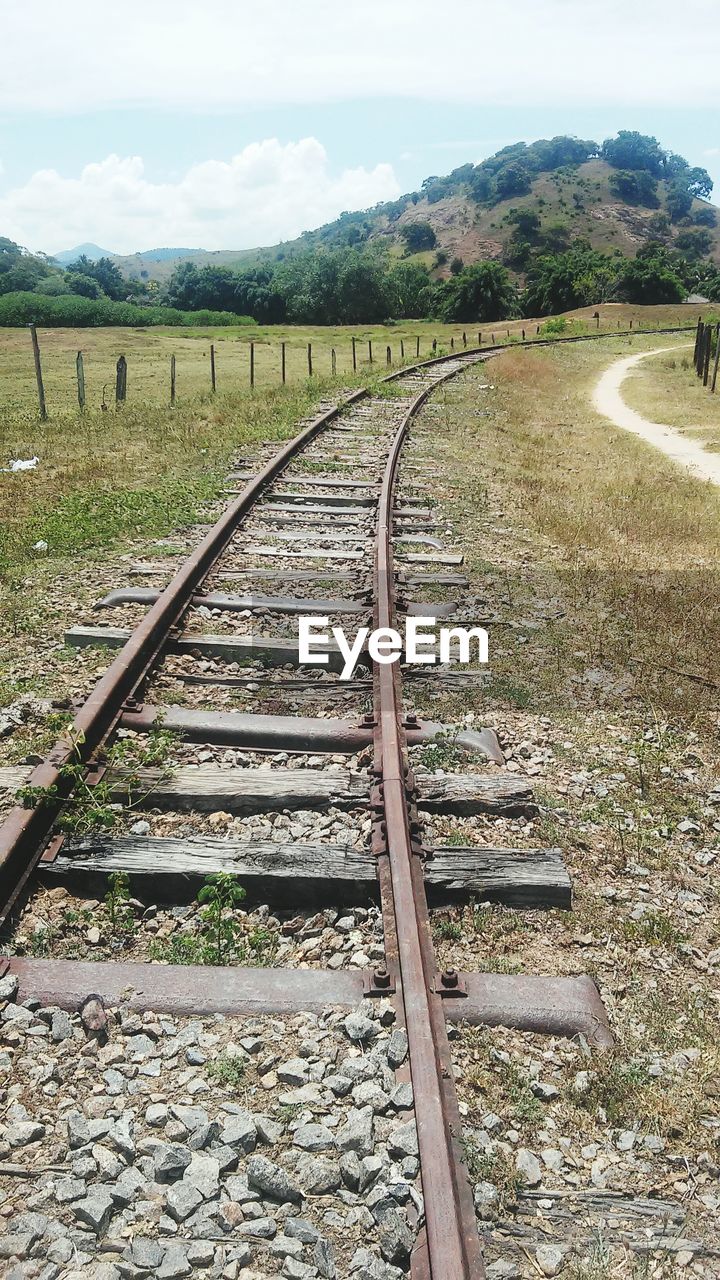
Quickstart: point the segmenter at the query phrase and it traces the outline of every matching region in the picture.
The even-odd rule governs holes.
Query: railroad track
[[[92,991],[108,1005],[169,1014],[281,1015],[392,1004],[396,1027],[408,1045],[396,1068],[411,1085],[419,1162],[416,1197],[408,1202],[409,1228],[416,1239],[406,1266],[415,1280],[476,1280],[484,1274],[448,1040],[448,1025],[460,1020],[586,1037],[595,1046],[613,1042],[597,991],[591,980],[438,971],[430,928],[430,904],[478,897],[524,906],[570,906],[570,885],[559,850],[426,848],[422,841],[422,811],[511,814],[532,811],[532,795],[525,782],[494,771],[418,781],[411,765],[412,748],[443,739],[445,728],[406,712],[400,666],[360,661],[350,682],[338,680],[338,647],[326,644],[329,675],[298,675],[299,645],[287,621],[300,614],[328,617],[332,623],[392,628],[410,613],[452,618],[458,599],[424,604],[422,594],[461,593],[466,584],[456,556],[439,541],[423,475],[399,485],[398,470],[403,443],[424,402],[443,383],[492,353],[486,350],[424,363],[393,375],[382,392],[357,392],[321,413],[254,475],[239,469],[228,478],[232,502],[168,584],[169,564],[136,564],[132,580],[98,602],[111,623],[123,623],[130,608],[140,615],[136,625],[74,626],[67,643],[119,647],[119,653],[44,762],[32,770],[0,770],[0,784],[25,787],[25,804],[12,810],[0,828],[0,917],[7,927],[35,883],[76,885],[101,897],[111,875],[128,874],[136,891],[156,901],[187,900],[206,875],[231,871],[254,901],[279,909],[356,908],[378,896],[382,918],[383,952],[361,969],[175,966],[25,958],[13,954],[0,962],[0,978],[17,977],[19,999],[77,1011]],[[243,814],[322,809],[331,804],[366,810],[370,838],[357,844],[222,840],[207,834],[181,839],[128,829],[122,834],[59,834],[56,822],[83,777],[83,783],[151,811]],[[203,744],[210,761],[188,768],[177,745],[172,769],[144,767],[130,776],[108,762],[108,746],[119,736],[144,738],[161,728],[176,743]],[[226,710],[227,697],[249,686],[276,707],[291,699],[294,714]],[[493,731],[480,729],[453,736],[456,744],[497,765],[504,758]],[[265,766],[261,761],[280,752],[308,759],[300,768]],[[249,753],[240,767],[219,760],[219,748]],[[263,674],[241,675],[236,664],[261,660]],[[355,762],[351,772],[337,766],[340,758]]]

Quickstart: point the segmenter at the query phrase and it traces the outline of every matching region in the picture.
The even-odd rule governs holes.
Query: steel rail
[[[484,1272],[471,1192],[459,1143],[460,1127],[442,999],[436,988],[437,974],[430,932],[421,858],[411,836],[409,805],[410,778],[402,713],[401,682],[397,663],[376,663],[373,668],[375,687],[375,774],[381,786],[385,852],[380,854],[380,882],[392,895],[391,909],[384,902],[384,914],[394,917],[391,932],[392,952],[396,953],[399,980],[398,987],[407,1033],[423,1188],[428,1256],[420,1261],[432,1280],[480,1280]],[[394,439],[383,478],[377,517],[375,575],[375,626],[382,629],[395,626],[395,584],[392,543],[393,502],[399,456],[408,428],[421,406],[436,387],[460,371],[455,368],[415,397]]]
[[[179,625],[200,585],[232,539],[242,519],[253,506],[264,488],[274,480],[299,451],[346,409],[371,394],[364,387],[317,417],[277,453],[229,506],[159,596],[77,712],[64,737],[55,744],[44,761],[34,769],[27,785],[46,791],[41,801],[32,808],[15,806],[0,827],[0,924],[5,920],[40,859],[58,813],[73,789],[73,781],[64,771],[68,765],[87,764],[120,717],[127,702],[154,665],[174,628]]]

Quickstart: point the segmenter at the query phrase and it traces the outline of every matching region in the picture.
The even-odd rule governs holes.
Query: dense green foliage
[[[83,254],[64,270],[46,256],[29,254],[11,241],[0,237],[0,325],[35,323],[51,325],[225,325],[240,322],[350,325],[435,316],[447,321],[486,322],[512,315],[545,315],[610,300],[645,303],[678,302],[689,292],[702,292],[713,300],[720,292],[719,273],[709,256],[716,242],[710,230],[718,221],[713,207],[693,203],[709,196],[713,185],[705,170],[662,148],[655,137],[625,130],[601,143],[565,136],[508,146],[476,165],[464,164],[444,177],[430,176],[417,191],[368,211],[342,214],[337,220],[245,268],[200,266],[185,258],[165,284],[126,279],[108,256],[92,262]],[[562,218],[544,215],[545,197],[532,186],[540,174],[558,173],[561,188],[572,184],[572,170],[594,158],[610,166],[609,189],[615,200],[653,213],[638,214],[648,239],[633,260],[618,251],[599,251],[573,233],[573,209],[561,198]],[[517,200],[499,218],[505,228],[501,260],[469,263],[440,246],[432,222],[413,212],[423,199],[430,205],[457,193],[492,210],[500,201]],[[582,177],[571,194],[576,210],[584,210],[591,183]],[[405,255],[397,258],[398,241]]]
[[[0,326],[19,326],[31,323],[46,326],[92,327],[105,326],[129,326],[140,327],[160,325],[180,326],[219,326],[253,323],[249,317],[240,317],[231,313],[202,310],[187,312],[163,306],[141,306],[131,303],[114,302],[107,298],[94,298],[71,294],[51,296],[24,291],[7,293],[0,296]]]

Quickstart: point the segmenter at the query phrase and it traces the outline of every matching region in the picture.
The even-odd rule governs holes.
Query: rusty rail
[[[398,993],[407,1032],[424,1197],[428,1256],[420,1264],[431,1280],[481,1280],[484,1272],[471,1191],[459,1142],[461,1128],[453,1079],[440,980],[436,968],[431,938],[420,848],[410,829],[413,788],[403,721],[399,664],[374,664],[375,705],[374,766],[384,824],[379,833],[380,882],[385,917],[392,913],[391,937],[397,959]],[[434,386],[417,395],[394,439],[383,478],[377,517],[375,576],[375,627],[392,628],[395,621],[395,584],[392,543],[393,502],[399,455],[408,427]],[[454,369],[439,381],[454,376]]]

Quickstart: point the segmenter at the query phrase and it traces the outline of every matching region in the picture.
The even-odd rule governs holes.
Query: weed
[[[111,932],[117,939],[124,939],[135,932],[135,919],[132,907],[129,905],[130,895],[130,884],[129,875],[124,872],[113,872],[109,878],[109,888],[104,900]]]
[[[433,924],[433,931],[437,938],[446,941],[459,941],[462,937],[462,928],[459,922],[447,918],[443,918]]]
[[[669,917],[660,912],[648,911],[637,920],[624,920],[622,927],[622,932],[626,940],[652,946],[662,946],[675,950],[685,940],[685,936],[672,922]]]
[[[223,1053],[206,1065],[207,1074],[219,1083],[233,1089],[238,1089],[244,1079],[246,1067],[244,1059],[239,1056]]]
[[[246,896],[245,891],[231,874],[223,872],[208,876],[198,893],[197,900],[200,905],[198,931],[178,933],[165,941],[156,941],[151,946],[151,957],[172,964],[193,964],[222,965],[241,962],[247,958],[247,948],[253,946],[251,939],[243,940],[241,925],[234,913]],[[263,955],[264,939],[256,937],[254,955]]]
[[[651,1084],[651,1078],[642,1064],[635,1060],[624,1061],[618,1054],[608,1054],[598,1060],[597,1066],[590,1076],[589,1087],[579,1098],[580,1105],[591,1112],[601,1107],[611,1124],[629,1123],[637,1119],[639,1104],[645,1092]]]

